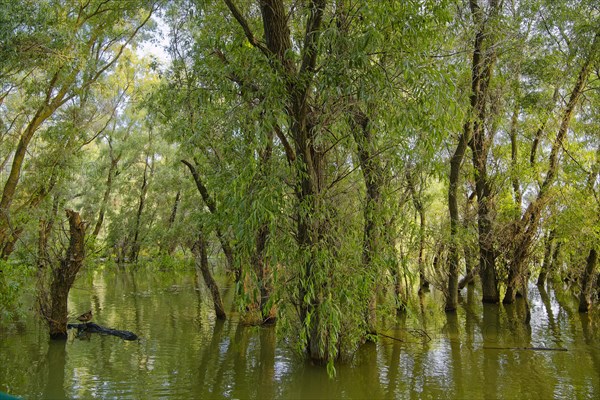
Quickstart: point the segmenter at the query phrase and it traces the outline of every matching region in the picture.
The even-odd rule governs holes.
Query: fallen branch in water
[[[568,351],[568,349],[564,348],[559,348],[537,347],[492,347],[484,346],[483,349],[504,350],[520,350],[541,351]]]
[[[427,340],[428,342],[432,340],[428,333],[425,330],[416,328],[418,329],[408,329],[407,331],[414,337],[427,338]]]
[[[86,322],[88,323],[74,324],[68,324],[67,327],[69,329],[77,329],[79,335],[80,334],[85,332],[90,333],[97,333],[111,335],[116,336],[122,339],[132,341],[138,339],[138,336],[132,332],[123,330],[117,330],[109,328],[103,327],[92,322]]]
[[[424,342],[428,342],[432,340],[429,334],[425,331],[421,329],[403,329],[406,331],[411,335],[416,338],[421,338]],[[401,342],[406,343],[422,343],[422,342],[406,341],[402,339],[384,334],[383,333],[379,333],[376,335],[391,339]]]
[[[404,340],[394,337],[381,333],[377,333],[378,336],[380,336],[391,339],[401,342],[404,342]]]

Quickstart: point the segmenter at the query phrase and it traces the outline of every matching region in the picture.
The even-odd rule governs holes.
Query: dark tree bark
[[[296,194],[299,209],[304,211],[297,216],[297,240],[301,253],[306,254],[306,261],[301,275],[299,291],[300,304],[298,304],[300,319],[305,325],[312,314],[312,320],[307,327],[307,351],[311,358],[323,362],[327,362],[329,356],[325,350],[331,344],[322,342],[324,337],[327,343],[330,335],[321,331],[318,309],[321,301],[319,294],[308,296],[314,283],[315,269],[321,269],[318,253],[321,247],[328,247],[323,236],[326,223],[323,219],[321,194],[325,187],[324,154],[316,139],[315,119],[309,106],[309,93],[314,77],[323,14],[326,1],[322,0],[310,1],[308,5],[308,16],[306,20],[306,32],[302,46],[300,66],[296,67],[292,57],[288,57],[288,52],[292,51],[292,44],[288,22],[288,16],[282,0],[265,0],[260,2],[266,48],[261,48],[273,63],[275,72],[281,75],[287,87],[286,111],[290,120],[290,130],[296,156],[295,166],[297,179]],[[246,33],[252,44],[257,41]],[[324,288],[315,288],[319,293]],[[248,25],[241,22],[243,27]]]
[[[465,240],[462,247],[464,256],[465,268],[465,276],[458,282],[458,291],[462,290],[467,285],[473,285],[475,277],[479,274],[479,266],[473,264],[476,256],[473,251],[474,245],[470,240]],[[472,214],[472,204],[477,193],[473,192],[467,197],[462,225],[464,232],[468,232],[474,224],[474,217]]]
[[[272,300],[273,288],[273,272],[267,256],[267,246],[270,234],[270,229],[269,225],[266,221],[261,224],[256,233],[255,250],[253,257],[253,263],[258,281],[260,296],[259,308],[261,311],[261,322],[264,324],[270,324],[275,323],[276,319],[277,309]],[[259,169],[254,177],[255,180],[263,180],[268,179],[267,172],[272,157],[274,133],[272,130],[268,137],[268,141],[265,149],[261,152]]]
[[[179,205],[181,197],[181,192],[182,191],[178,190],[175,197],[171,213],[168,222],[167,228],[169,231],[172,227],[176,219]]]
[[[459,265],[460,259],[458,251],[458,234],[460,223],[460,218],[458,208],[458,194],[460,171],[471,133],[470,123],[465,123],[464,128],[464,132],[460,135],[458,144],[450,160],[450,170],[448,198],[448,202],[450,218],[450,238],[448,258],[448,266],[449,270],[448,281],[448,287],[445,310],[449,312],[455,311],[458,304],[458,283]]]
[[[231,0],[224,0],[231,13],[242,29],[250,44],[264,54],[270,64],[272,72],[285,84],[284,104],[288,120],[290,143],[294,145],[295,160],[292,165],[295,170],[296,181],[295,192],[298,212],[296,216],[297,221],[296,236],[301,259],[305,260],[299,276],[297,311],[306,333],[306,351],[313,360],[320,362],[330,361],[338,345],[338,339],[327,331],[319,320],[320,316],[319,310],[327,290],[327,282],[317,282],[320,272],[328,267],[322,260],[321,253],[332,247],[327,235],[328,231],[327,206],[323,195],[326,190],[325,148],[319,139],[319,108],[311,105],[313,87],[324,11],[327,0],[311,0],[306,3],[305,34],[303,40],[298,40],[293,48],[289,26],[290,18],[283,0],[263,0],[259,2],[264,34],[264,42],[257,38],[242,14]],[[289,57],[299,47],[299,58]]]
[[[472,137],[469,143],[472,153],[472,158],[475,171],[475,185],[477,194],[479,259],[479,270],[482,287],[482,302],[487,303],[498,303],[500,299],[495,265],[496,253],[493,230],[493,202],[492,189],[487,170],[487,161],[491,139],[486,133],[485,125],[488,118],[487,111],[488,91],[496,58],[492,36],[490,28],[486,26],[489,19],[497,16],[500,11],[501,5],[496,1],[491,1],[489,15],[484,15],[476,0],[471,0],[470,4],[473,17],[477,25],[480,25],[481,44],[478,49],[476,38],[476,52],[479,52],[478,57],[473,59],[474,75],[476,77],[472,95],[474,96]]]
[[[598,259],[598,254],[596,248],[591,248],[586,262],[586,267],[583,273],[581,280],[581,290],[579,298],[579,312],[588,312],[591,306],[592,302],[592,292],[594,284],[595,274],[595,270]]]
[[[1,253],[1,259],[7,260],[11,253],[12,254],[15,249],[16,244],[20,237],[24,229],[23,227],[18,227],[11,231],[9,236],[5,237]]]
[[[192,251],[196,258],[196,267],[201,273],[204,281],[211,294],[214,308],[217,319],[222,320],[226,320],[226,314],[218,286],[212,275],[209,267],[207,251],[207,242],[203,232],[200,232],[197,240],[192,247]]]
[[[544,247],[544,254],[541,268],[540,273],[538,277],[537,284],[539,286],[545,285],[548,273],[552,264],[553,260],[553,254],[554,240],[557,230],[553,229],[547,234]]]
[[[84,259],[85,233],[85,223],[81,220],[80,216],[77,212],[70,210],[66,210],[69,223],[70,238],[69,245],[63,259],[56,265],[52,265],[51,277],[52,281],[50,287],[49,297],[45,298],[43,293],[40,293],[39,302],[41,312],[48,324],[51,339],[67,339],[67,322],[68,318],[67,305],[68,294],[78,272],[83,264]]]
[[[397,238],[394,232],[394,228],[396,221],[396,216],[392,215],[388,220],[384,222],[385,226],[383,233],[383,238],[385,245],[384,253],[386,266],[393,279],[395,307],[397,316],[405,315],[408,297],[407,292],[408,285],[403,285],[402,279],[406,278],[403,269],[399,260],[396,242]],[[400,204],[404,203],[406,200],[401,199]]]
[[[234,273],[236,283],[240,281],[241,277],[241,272],[240,268],[236,268],[234,264],[234,253],[229,240],[222,231],[220,227],[216,227],[216,234],[219,241],[225,257],[227,271]],[[213,215],[218,215],[217,206],[215,200],[210,196],[208,191],[195,167],[189,162],[185,160],[181,160],[182,163],[188,167],[196,184],[198,190],[205,204]]]
[[[480,257],[479,269],[482,281],[483,295],[483,302],[497,302],[497,288],[494,265],[495,259],[491,234],[491,223],[489,215],[489,199],[491,192],[487,178],[486,164],[487,158],[487,150],[484,126],[486,115],[486,95],[495,58],[493,52],[486,51],[490,39],[487,25],[481,10],[476,0],[470,0],[471,13],[477,30],[475,37],[472,59],[471,78],[470,110],[457,146],[450,160],[450,179],[448,197],[448,202],[450,218],[450,242],[448,260],[449,267],[448,288],[445,310],[449,312],[455,312],[458,301],[458,272],[459,268],[458,233],[460,222],[458,207],[458,191],[461,166],[468,146],[472,149],[472,156],[476,174],[476,186],[478,209],[478,218]],[[493,9],[498,6],[495,1]]]
[[[421,197],[421,189],[417,193],[413,179],[409,171],[407,171],[406,176],[408,188],[411,194],[414,206],[419,216],[419,246],[418,257],[419,285],[421,289],[426,289],[430,286],[425,276],[425,263],[424,256],[426,220],[425,209]]]
[[[41,218],[39,222],[38,233],[38,243],[37,258],[38,270],[44,270],[51,262],[48,250],[48,243],[53,226],[58,213],[59,203],[59,199],[55,196],[50,214],[45,218]],[[38,275],[38,279],[42,277]]]
[[[382,197],[383,171],[375,148],[374,137],[370,124],[369,116],[355,106],[351,122],[353,135],[358,149],[358,157],[366,188],[365,197],[362,259],[362,263],[371,288],[366,313],[366,322],[368,333],[373,334],[377,332],[377,319],[376,310],[377,306],[376,287],[377,267],[375,258],[382,255],[383,250],[382,243],[382,234],[383,224],[382,211],[383,201]]]
[[[518,167],[518,148],[517,131],[518,117],[520,108],[516,99],[515,102],[513,113],[511,117],[510,131],[509,131],[511,146],[511,182],[513,190],[513,198],[515,206],[520,210],[522,202],[522,195],[519,178]]]
[[[77,334],[79,335],[84,334],[97,333],[105,335],[110,335],[118,337],[124,340],[133,341],[138,339],[138,336],[134,333],[130,331],[123,330],[119,330],[98,325],[92,322],[85,322],[87,323],[75,324],[67,324],[67,329],[77,329]]]

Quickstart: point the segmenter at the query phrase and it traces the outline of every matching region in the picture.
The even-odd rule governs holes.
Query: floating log
[[[137,340],[138,336],[132,332],[124,330],[118,330],[101,326],[91,322],[86,323],[76,324],[68,324],[67,327],[69,329],[77,329],[78,334],[86,332],[89,333],[96,333],[116,336],[122,339],[130,341]]]
[[[559,348],[537,347],[492,347],[484,346],[483,349],[504,350],[519,350],[540,351],[568,351],[568,349],[564,348]]]

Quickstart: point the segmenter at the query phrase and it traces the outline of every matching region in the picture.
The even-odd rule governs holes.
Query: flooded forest
[[[0,0],[0,361],[0,398],[216,398],[596,398],[600,396],[600,267],[600,6],[596,0],[420,0],[398,1],[322,0]]]

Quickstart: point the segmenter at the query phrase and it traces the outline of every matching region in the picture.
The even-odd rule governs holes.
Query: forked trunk
[[[52,281],[50,287],[49,300],[47,304],[44,298],[40,298],[40,307],[43,315],[48,323],[51,339],[67,339],[67,322],[68,318],[67,303],[68,295],[77,274],[83,264],[84,259],[85,233],[85,223],[81,220],[80,216],[77,212],[70,210],[65,210],[69,220],[70,234],[70,241],[69,246],[62,260],[56,265],[52,265],[52,271],[51,275]]]

